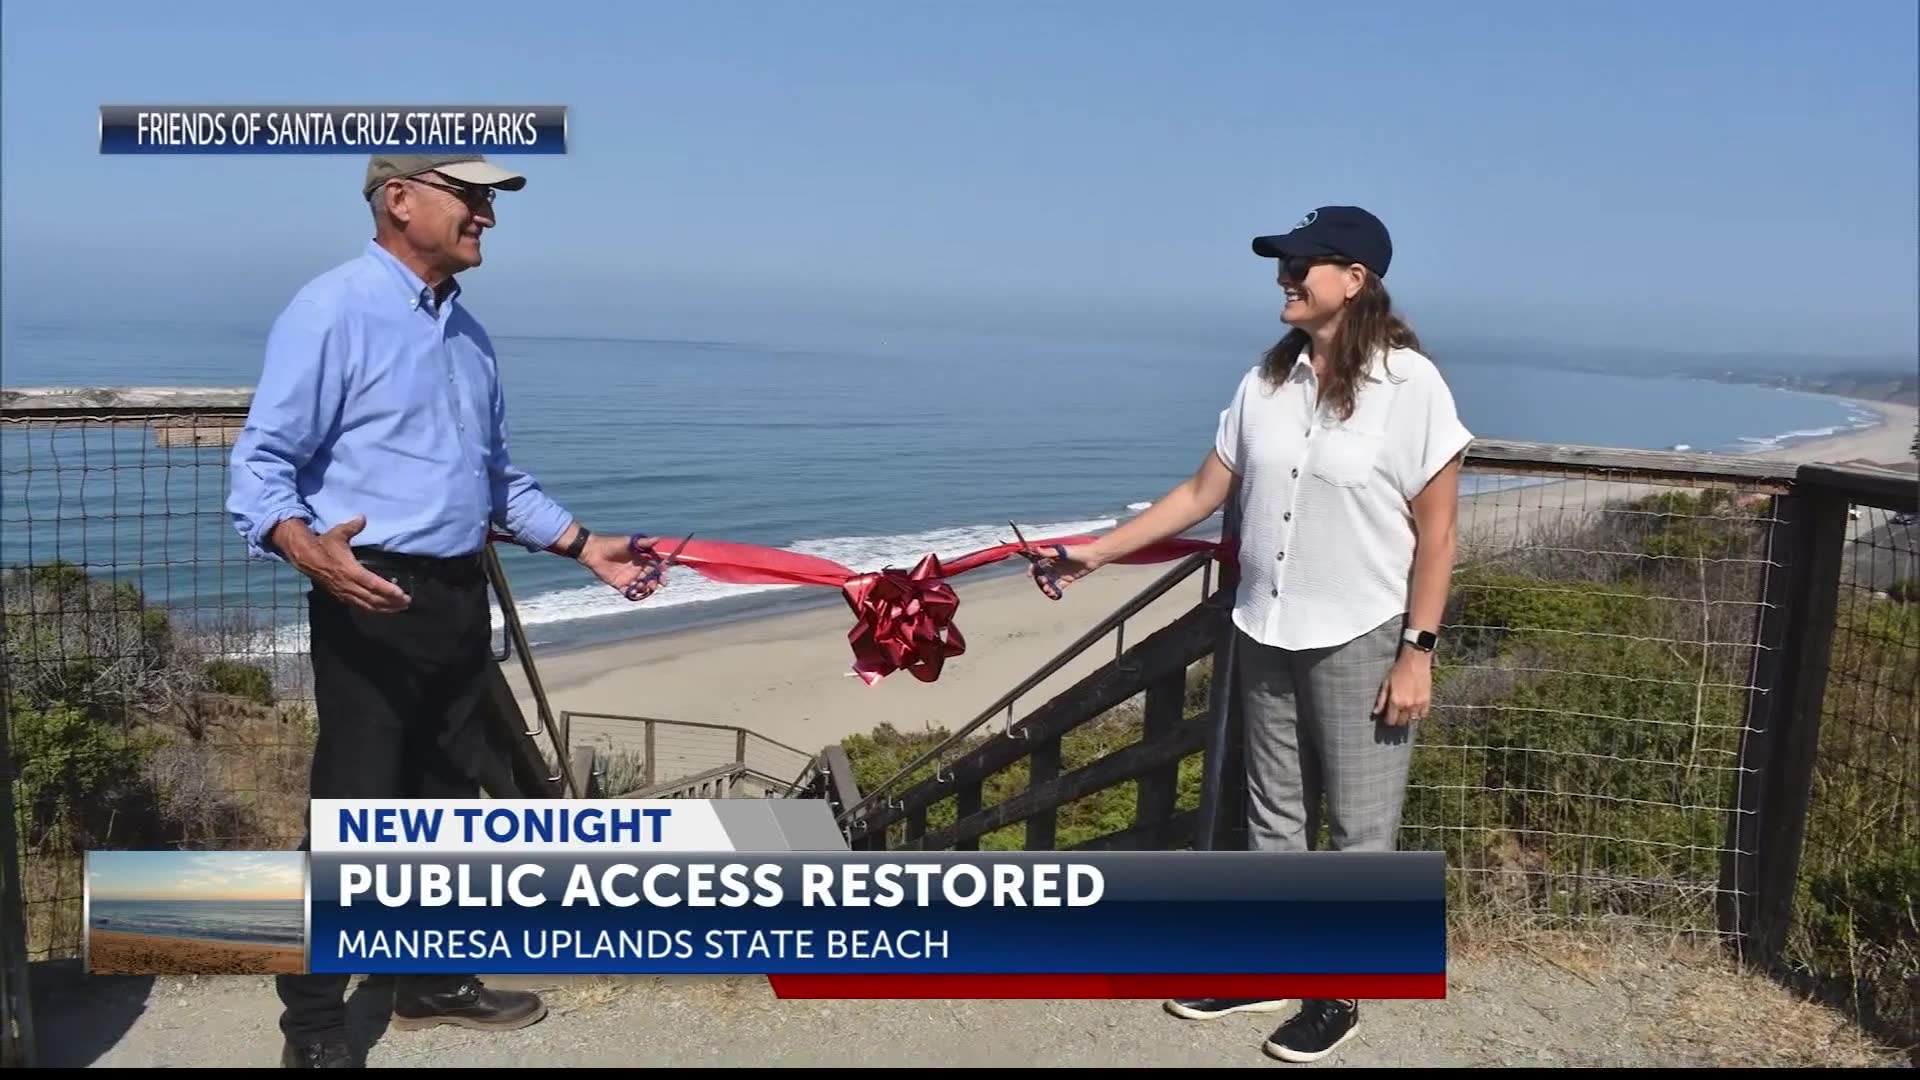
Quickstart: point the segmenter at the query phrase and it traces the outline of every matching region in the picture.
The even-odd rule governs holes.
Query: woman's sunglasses
[[[1331,265],[1344,266],[1351,265],[1351,261],[1337,256],[1313,255],[1298,255],[1279,260],[1278,273],[1278,280],[1282,282],[1302,282],[1313,267],[1319,265]]]

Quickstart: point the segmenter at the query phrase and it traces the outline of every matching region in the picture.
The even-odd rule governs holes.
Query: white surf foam
[[[1770,449],[1779,447],[1790,441],[1824,438],[1839,434],[1843,429],[1837,426],[1829,426],[1820,428],[1795,430],[1772,436],[1742,436],[1737,440],[1743,445],[1758,449]],[[1858,430],[1857,423],[1851,430]]]

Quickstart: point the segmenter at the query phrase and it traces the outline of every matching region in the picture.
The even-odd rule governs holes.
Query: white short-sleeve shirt
[[[1306,349],[1279,386],[1267,384],[1257,365],[1246,374],[1219,420],[1215,453],[1241,478],[1240,577],[1233,617],[1235,624],[1257,642],[1284,649],[1324,648],[1349,642],[1408,609],[1415,538],[1410,500],[1473,439],[1459,418],[1450,389],[1431,360],[1416,351],[1396,348],[1357,382],[1353,415],[1342,422],[1318,402],[1318,382]]]

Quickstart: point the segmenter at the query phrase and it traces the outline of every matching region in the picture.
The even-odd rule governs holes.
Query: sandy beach
[[[93,929],[87,942],[90,974],[297,974],[304,968],[304,950],[296,946],[231,943],[188,938],[166,937]]]
[[[956,730],[1175,564],[1154,566],[1111,566],[1073,586],[1059,603],[1047,601],[1024,575],[986,577],[982,571],[953,580],[961,602],[954,622],[966,637],[967,654],[950,660],[939,680],[929,685],[899,672],[871,688],[849,674],[851,613],[828,589],[829,606],[754,620],[536,656],[551,708],[741,726],[810,754],[829,744],[887,723],[903,731]],[[1633,492],[1628,486],[1569,481],[1463,498],[1462,529],[1511,535],[1546,515]],[[1917,410],[1911,405],[1857,401],[1885,419],[1876,428],[1749,455],[1786,461],[1843,463],[1863,460],[1896,467],[1908,466]],[[731,739],[692,733],[663,733],[655,750],[662,780],[730,760]],[[1196,573],[1128,622],[1124,638],[1129,645],[1188,610],[1201,597],[1201,576]],[[1021,716],[1113,656],[1113,635],[1015,703]],[[641,745],[640,724],[575,720],[573,742],[637,751]],[[529,717],[535,712],[518,659],[509,662],[509,676]],[[788,775],[797,774],[800,759],[775,755],[756,766]],[[988,723],[989,731],[1005,722],[1004,710]]]

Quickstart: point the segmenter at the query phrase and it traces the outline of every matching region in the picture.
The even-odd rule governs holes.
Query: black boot
[[[364,1064],[355,1059],[348,1044],[342,1041],[321,1041],[296,1044],[290,1041],[284,1044],[281,1059],[282,1068],[363,1068]]]
[[[397,1029],[418,1029],[447,1024],[482,1030],[510,1030],[529,1026],[546,1016],[547,1008],[538,996],[529,992],[489,990],[478,979],[468,978],[445,990],[423,994],[413,993],[403,984],[396,987],[391,1026]]]

